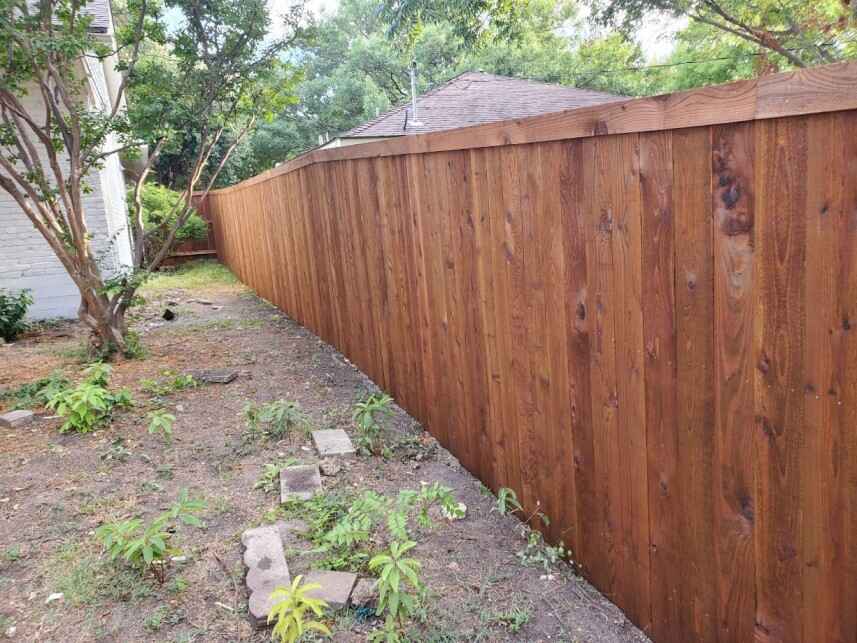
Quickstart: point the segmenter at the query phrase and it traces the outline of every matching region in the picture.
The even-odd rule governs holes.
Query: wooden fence
[[[850,63],[689,92],[379,143],[315,152],[210,197],[219,254],[244,282],[351,358],[491,488],[512,487],[529,512],[539,505],[552,519],[547,534],[569,545],[587,577],[657,642],[857,641],[857,64]]]

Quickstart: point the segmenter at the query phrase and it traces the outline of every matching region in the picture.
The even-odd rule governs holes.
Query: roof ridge
[[[410,100],[406,100],[369,120],[339,134],[339,138],[369,138],[398,136],[428,131],[433,127],[444,129],[493,120],[566,109],[601,102],[620,100],[625,97],[598,91],[514,76],[507,76],[469,69],[458,73],[416,97],[421,114],[424,108],[437,122],[430,119],[428,125],[415,126],[412,133],[405,116],[409,109]],[[467,96],[493,97],[495,104],[487,109],[485,105],[477,106],[479,99]],[[485,118],[473,118],[472,109],[484,114]],[[456,113],[460,119],[460,125],[454,123]],[[470,108],[462,111],[462,107],[470,103]],[[522,100],[522,93],[530,97]],[[491,119],[491,112],[496,118]]]

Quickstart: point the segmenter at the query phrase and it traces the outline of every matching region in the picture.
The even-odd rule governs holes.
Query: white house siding
[[[26,288],[32,291],[34,302],[28,316],[33,319],[76,317],[80,299],[76,287],[45,240],[10,196],[0,189],[0,288],[18,290]],[[121,165],[117,155],[111,155],[102,170],[91,174],[89,180],[92,191],[84,197],[88,228],[92,235],[92,248],[102,270],[109,276],[131,263],[124,181]],[[93,86],[98,87],[102,97],[108,97],[104,76],[100,64],[89,65]],[[43,113],[43,102],[32,93],[26,99],[25,103],[41,120]],[[108,145],[115,147],[115,141],[109,141]]]

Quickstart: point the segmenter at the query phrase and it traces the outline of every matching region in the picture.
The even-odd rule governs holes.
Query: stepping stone
[[[348,606],[353,589],[357,580],[356,574],[332,571],[312,571],[307,574],[303,580],[304,584],[316,583],[321,584],[320,588],[307,592],[307,596],[323,599],[327,602],[330,609],[335,610],[343,609]]]
[[[351,605],[355,607],[362,607],[375,609],[379,598],[378,581],[374,578],[360,578],[353,590],[351,596]]]
[[[7,428],[17,428],[25,426],[31,423],[34,417],[34,413],[29,410],[16,410],[0,415],[0,427]]]
[[[209,369],[207,370],[193,371],[190,373],[198,382],[212,384],[227,384],[235,380],[238,376],[238,372],[233,370],[225,369]]]
[[[357,453],[350,439],[345,431],[341,429],[332,429],[330,430],[318,430],[312,432],[312,437],[319,454],[323,457],[331,455],[347,455]]]
[[[284,468],[280,471],[281,491],[281,502],[297,499],[306,501],[321,489],[321,475],[317,465],[299,465]]]
[[[275,525],[269,525],[248,530],[242,534],[241,540],[245,548],[243,559],[247,572],[245,582],[249,592],[248,610],[251,622],[257,629],[267,626],[267,617],[273,605],[271,594],[278,587],[288,587],[292,581],[284,554],[279,528]]]

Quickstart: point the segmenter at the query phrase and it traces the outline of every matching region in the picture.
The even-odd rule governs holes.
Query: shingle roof
[[[410,118],[410,101],[340,135],[345,138],[398,136],[408,134],[431,132],[535,115],[625,99],[620,96],[566,86],[478,72],[465,72],[417,98],[418,119],[422,126],[405,125]]]

